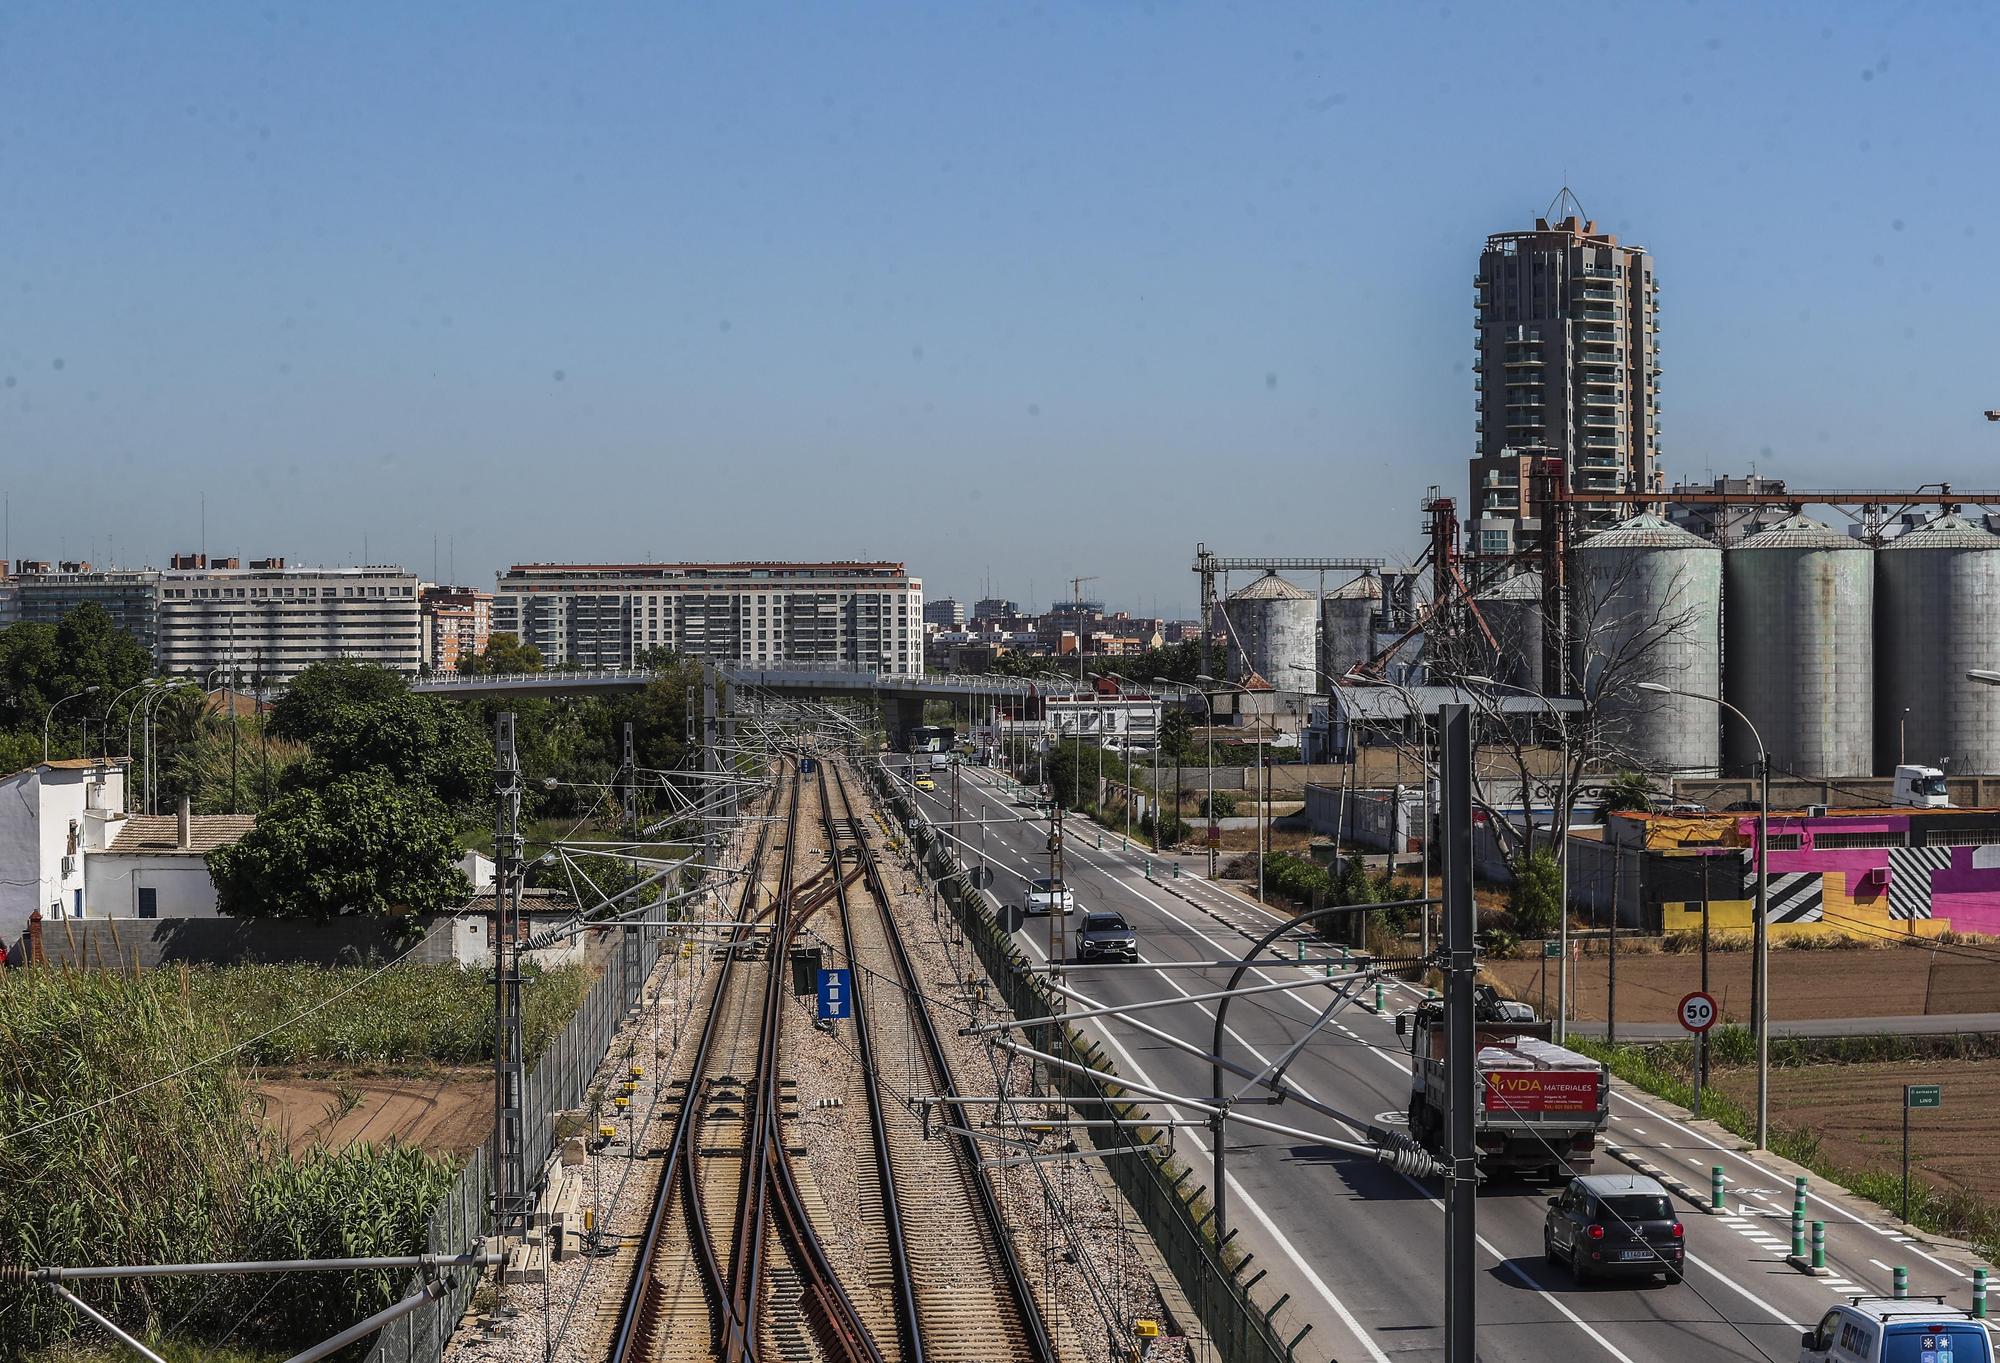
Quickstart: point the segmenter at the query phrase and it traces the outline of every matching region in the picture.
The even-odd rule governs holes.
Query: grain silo
[[[1721,551],[1714,545],[1649,512],[1580,542],[1574,552],[1578,613],[1572,624],[1578,678],[1599,712],[1601,748],[1592,758],[1662,775],[1703,777],[1717,774],[1721,714],[1713,701],[1639,690],[1638,682],[1654,683],[1699,696],[1717,697],[1720,681]]]
[[[1376,651],[1376,634],[1383,607],[1383,594],[1381,580],[1370,572],[1327,594],[1320,602],[1320,633],[1323,671],[1333,677],[1344,676],[1352,668],[1371,659]]]
[[[1487,674],[1506,685],[1537,693],[1543,692],[1543,626],[1542,577],[1533,571],[1518,574],[1482,589],[1476,596],[1476,607],[1500,648],[1489,668]],[[1482,646],[1486,643],[1483,636],[1478,637]]]
[[[1875,746],[1876,770],[1886,774],[1902,760],[1925,765],[1948,764],[1950,775],[2000,773],[2000,689],[1967,680],[1966,671],[2000,666],[2000,539],[1953,513],[1885,542],[1876,555],[1875,644],[1877,658]]]
[[[1254,673],[1277,690],[1311,692],[1317,689],[1315,670],[1317,658],[1317,604],[1313,596],[1271,572],[1231,594],[1223,604],[1229,651],[1229,679],[1242,684]]]
[[[1873,774],[1875,670],[1873,643],[1874,564],[1867,545],[1797,514],[1752,534],[1724,552],[1724,697],[1745,712],[1766,744],[1775,772],[1822,780]],[[1725,769],[1733,775],[1754,772],[1757,747],[1751,732],[1737,717],[1724,713]]]

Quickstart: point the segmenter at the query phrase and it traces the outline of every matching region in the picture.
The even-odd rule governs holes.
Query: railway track
[[[1055,1363],[1048,1336],[970,1137],[927,1140],[916,1112],[882,1088],[881,1075],[921,1074],[933,1092],[952,1092],[949,1066],[895,927],[866,833],[849,802],[844,775],[823,760],[811,780],[789,756],[767,812],[784,818],[763,822],[705,996],[704,1021],[689,1055],[668,1084],[671,1123],[654,1202],[608,1342],[611,1363],[693,1359],[741,1363],[913,1363],[1000,1359]],[[794,1167],[786,1133],[793,1103],[782,1065],[787,952],[802,925],[831,906],[855,985],[853,1036],[873,1147],[852,1195],[863,1214],[863,1258],[886,1263],[886,1285],[860,1278],[850,1290],[823,1242],[810,1177]],[[849,889],[865,885],[865,908],[851,907]],[[805,873],[820,853],[826,865]]]
[[[880,1081],[868,1084],[875,1129],[901,1216],[899,1276],[910,1295],[910,1363],[981,1363],[985,1360],[1055,1363],[1056,1351],[1027,1275],[1004,1223],[997,1194],[981,1162],[971,1117],[963,1106],[946,1105],[949,1123],[959,1129],[939,1139],[929,1138],[919,1115],[906,1104],[885,1097]],[[850,854],[860,867],[867,911],[853,913],[843,880],[836,893],[842,925],[853,958],[857,1014],[874,1013],[871,1029],[881,1041],[867,1067],[870,1077],[914,1071],[931,1094],[959,1092],[944,1046],[925,1005],[923,985],[908,954],[876,864],[868,820],[854,810],[843,769],[831,762],[821,769],[829,842],[842,864]]]

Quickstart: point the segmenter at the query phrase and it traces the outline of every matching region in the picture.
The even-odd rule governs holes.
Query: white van
[[[1853,1297],[1848,1304],[1832,1308],[1811,1331],[1802,1334],[1798,1363],[1993,1363],[1994,1357],[1985,1325],[1965,1311],[1944,1304],[1943,1298],[1915,1298]]]
[[[930,767],[933,771],[942,770],[948,770],[953,764],[954,759],[952,755],[947,753],[933,753],[930,759]]]

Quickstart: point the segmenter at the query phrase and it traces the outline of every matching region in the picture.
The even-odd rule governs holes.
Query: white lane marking
[[[1541,1287],[1518,1262],[1503,1255],[1482,1236],[1475,1235],[1477,1242],[1518,1277],[1527,1286],[1544,1300],[1552,1305],[1589,1337],[1599,1344],[1610,1356],[1624,1363],[1635,1363],[1630,1357],[1615,1346],[1601,1333],[1572,1310],[1552,1292]],[[1435,1199],[1431,1199],[1434,1205],[1443,1206]]]
[[[1372,1340],[1367,1331],[1330,1288],[1255,1199],[1251,1197],[1233,1175],[1225,1174],[1225,1179],[1241,1206],[1247,1207],[1273,1241],[1333,1310],[1376,1363],[1390,1363],[1388,1357]],[[1087,1022],[1117,1053],[1134,1078],[1150,1087],[1166,1088],[1153,1081],[1146,1071],[1107,1028],[1092,1019]],[[1202,1138],[1190,1130],[1186,1138],[1206,1157],[1210,1152]],[[1047,955],[1024,934],[1019,934],[1042,961],[1047,962]]]
[[[1544,1289],[1521,1268],[1483,1236],[1475,1236],[1476,1242],[1499,1263],[1508,1267],[1533,1291],[1571,1321],[1588,1336],[1600,1345],[1613,1358],[1622,1363],[1635,1363],[1632,1359],[1621,1351],[1593,1327],[1579,1316],[1551,1292]],[[1153,1087],[1162,1087],[1151,1082],[1119,1043],[1109,1035],[1108,1029],[1099,1027],[1095,1029],[1134,1066],[1134,1076]],[[1442,1214],[1444,1206],[1442,1201],[1430,1195],[1420,1182],[1408,1175],[1398,1175]],[[1322,1292],[1341,1315],[1343,1320],[1349,1323],[1351,1328],[1356,1328],[1355,1323],[1345,1310],[1330,1293],[1322,1287]],[[1124,887],[1130,889],[1147,903],[1151,904],[1176,922],[1181,923],[1180,919],[1148,897],[1140,893],[1129,884]],[[1268,1063],[1268,1058],[1257,1048],[1241,1038],[1237,1037],[1239,1044],[1243,1045],[1246,1051],[1263,1063]],[[1370,1350],[1371,1355],[1383,1363],[1388,1363],[1386,1356],[1381,1353],[1363,1333],[1360,1337]],[[1186,995],[1189,991],[1185,990],[1165,972],[1157,972],[1163,981],[1180,993]],[[1294,1081],[1294,1086],[1300,1094],[1316,1101],[1322,1101],[1305,1086]],[[1219,945],[1194,928],[1188,929],[1219,950]],[[1358,1137],[1362,1134],[1359,1130],[1344,1122],[1336,1123]],[[1199,1138],[1190,1133],[1190,1139],[1207,1153],[1206,1147],[1201,1143]],[[1273,1234],[1289,1249],[1289,1244],[1271,1227]],[[1195,1006],[1205,1013],[1210,1013],[1209,1008],[1201,1003]],[[1225,1174],[1225,1178],[1231,1185],[1236,1184],[1233,1176]],[[1259,1220],[1270,1226],[1269,1220],[1260,1213]],[[1287,997],[1291,997],[1291,991],[1279,991]],[[1046,955],[1037,948],[1037,954],[1042,956],[1045,961]],[[1234,1030],[1230,1028],[1230,1035],[1235,1036]],[[1378,1049],[1370,1045],[1367,1049],[1374,1050]],[[1027,939],[1032,947],[1032,939]],[[1182,927],[1188,927],[1184,922]]]
[[[1509,1266],[1524,1282],[1612,1355],[1625,1363],[1633,1362],[1589,1324],[1571,1310],[1557,1297],[1543,1289],[1516,1264],[1503,1255],[1482,1237],[1476,1237],[1481,1245],[1497,1259]],[[1084,864],[1092,866],[1112,882],[1136,896],[1174,923],[1216,950],[1220,959],[1225,954],[1222,944],[1149,896],[1118,874],[1115,868],[1107,867],[1088,857],[1078,854],[1077,859]],[[1795,1324],[1746,1289],[1707,1264],[1687,1256],[1707,1271],[1721,1278],[1739,1293],[1762,1309],[1788,1324]],[[1277,997],[1289,1000],[1316,1017],[1319,1009],[1308,1004],[1299,995],[1310,984],[1302,982],[1299,990],[1277,991]],[[1404,1069],[1404,1063],[1397,1055],[1374,1043],[1363,1042],[1364,1049],[1381,1057],[1400,1071]],[[1435,1207],[1442,1211],[1443,1203],[1429,1194],[1417,1180],[1402,1176]],[[1251,973],[1268,982],[1276,982],[1266,970],[1253,967]],[[1108,1035],[1108,1030],[1100,1027],[1096,1029],[1124,1055],[1123,1047]],[[1158,972],[1161,978],[1185,995],[1188,991],[1182,989],[1163,972]],[[1387,1363],[1366,1337],[1362,1337],[1374,1356]],[[1302,1085],[1297,1085],[1299,1092],[1309,1097],[1316,1097]],[[1247,1050],[1260,1059],[1265,1059],[1254,1048],[1244,1043]],[[1144,1082],[1150,1083],[1138,1069],[1135,1062],[1135,1074]],[[1296,1254],[1280,1236],[1280,1244],[1284,1244],[1296,1260]],[[1331,1294],[1322,1288],[1323,1294],[1333,1301]],[[1345,1311],[1340,1310],[1344,1320],[1348,1319]],[[1233,1185],[1234,1176],[1226,1176]],[[1414,993],[1414,987],[1404,986]],[[1206,1006],[1196,1005],[1206,1012]],[[1259,1220],[1265,1220],[1260,1211]]]
[[[1791,1319],[1768,1302],[1712,1265],[1684,1250],[1684,1260],[1706,1271],[1778,1321],[1793,1328],[1802,1329],[1803,1325]]]
[[[1759,1164],[1747,1153],[1734,1150],[1656,1110],[1628,1094],[1614,1089],[1613,1098],[1638,1109],[1655,1119],[1727,1157],[1739,1160],[1765,1178],[1781,1177]],[[1831,1225],[1846,1224],[1857,1226],[1883,1238],[1893,1240],[1897,1233],[1851,1213],[1809,1187],[1807,1199],[1829,1209],[1834,1214],[1826,1218]],[[1913,1244],[1910,1251],[1957,1278],[1969,1281],[1969,1274]]]

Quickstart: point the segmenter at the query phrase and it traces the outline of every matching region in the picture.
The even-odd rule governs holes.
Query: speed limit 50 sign
[[[1681,1025],[1690,1032],[1702,1033],[1710,1029],[1718,1019],[1718,1012],[1715,1000],[1707,993],[1697,991],[1685,995],[1679,1004],[1678,1015]]]

